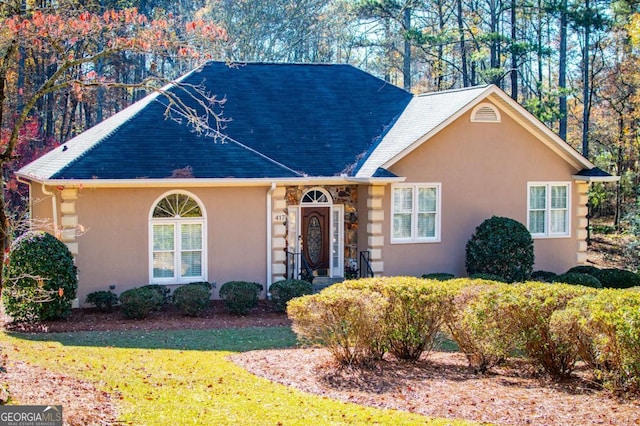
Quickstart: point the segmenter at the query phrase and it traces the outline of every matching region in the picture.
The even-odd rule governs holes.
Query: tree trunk
[[[518,84],[517,61],[517,57],[516,40],[517,36],[516,25],[516,0],[511,0],[511,67],[510,73],[511,79],[511,98],[517,101],[518,99]]]
[[[404,40],[404,47],[403,70],[403,85],[405,90],[410,91],[412,86],[411,77],[411,41],[409,37],[405,35]],[[403,12],[403,25],[405,29],[405,33],[409,31],[411,27],[411,7],[406,7]]]
[[[567,106],[567,97],[565,92],[566,86],[567,51],[567,27],[568,23],[567,8],[567,0],[563,0],[560,13],[560,36],[559,55],[558,86],[560,91],[559,104],[559,112],[560,116],[559,123],[559,135],[563,140],[567,140],[567,117],[568,113]]]
[[[466,45],[465,36],[462,12],[463,14],[462,0],[457,0],[457,21],[459,36],[459,44],[461,59],[461,67],[463,82],[463,87],[468,87],[470,84],[469,80],[467,60]]]
[[[583,114],[582,137],[582,154],[585,158],[589,159],[589,142],[590,98],[590,35],[591,25],[588,21],[584,27],[583,65]],[[587,13],[590,14],[590,9],[589,0],[586,0],[585,4]]]

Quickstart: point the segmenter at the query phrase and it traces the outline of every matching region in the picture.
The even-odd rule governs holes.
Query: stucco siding
[[[571,177],[577,171],[503,112],[501,123],[471,123],[469,114],[464,115],[389,168],[391,172],[407,178],[406,182],[441,183],[441,241],[436,243],[391,244],[391,186],[385,194],[384,205],[386,220],[384,257],[386,275],[406,274],[415,275],[432,272],[446,272],[464,276],[465,245],[477,226],[484,220],[494,215],[510,217],[527,225],[527,182],[571,182],[571,232],[569,238],[535,239],[536,268],[560,272],[575,264],[577,246],[575,210],[576,186]]]
[[[84,234],[78,237],[78,253],[76,260],[79,272],[79,299],[82,304],[90,291],[106,290],[115,285],[114,292],[119,293],[127,289],[149,284],[149,215],[155,201],[169,190],[161,188],[121,189],[85,189],[79,191],[76,206],[79,223],[85,230]],[[245,280],[266,283],[266,188],[194,188],[187,191],[201,201],[206,211],[207,247],[207,280],[216,283],[215,298],[221,285],[230,280]],[[51,217],[50,201],[34,207],[34,215],[42,217]]]

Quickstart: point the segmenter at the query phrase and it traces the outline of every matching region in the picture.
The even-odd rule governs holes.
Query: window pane
[[[198,277],[202,276],[202,258],[201,251],[183,251],[181,254],[181,277]]]
[[[420,213],[418,216],[418,238],[432,238],[436,236],[436,223],[435,219],[436,217],[435,213]]]
[[[436,208],[437,198],[437,192],[436,188],[419,188],[418,192],[419,202],[419,212],[436,212],[437,206]]]
[[[202,224],[181,224],[181,244],[182,250],[202,250]]]
[[[412,212],[413,208],[413,188],[395,188],[394,191],[394,212],[401,213]]]
[[[563,209],[567,207],[567,186],[551,186],[551,208],[559,208]]]
[[[411,230],[412,226],[411,221],[411,214],[394,214],[394,223],[393,238],[411,238]]]
[[[529,195],[530,199],[529,204],[530,202],[530,210],[539,209],[546,209],[546,186],[531,186]]]
[[[545,211],[529,211],[529,229],[530,233],[535,234],[541,234],[545,232]]]
[[[153,225],[153,251],[170,250],[174,250],[174,225],[162,224]]]
[[[159,253],[153,253],[153,278],[170,278],[174,277],[174,252],[161,252]]]
[[[552,210],[550,213],[550,221],[551,233],[567,233],[567,210]]]

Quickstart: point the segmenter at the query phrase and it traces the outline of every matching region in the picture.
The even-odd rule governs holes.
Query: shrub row
[[[161,285],[147,285],[122,292],[119,297],[114,293],[109,291],[99,291],[91,293],[87,296],[86,302],[92,304],[102,312],[111,312],[114,306],[120,303],[123,315],[127,318],[134,319],[140,319],[145,317],[155,310],[159,310],[168,303],[172,303],[184,314],[188,316],[198,316],[209,306],[211,295],[211,284],[204,282],[195,282],[177,288],[171,296],[169,287]],[[257,305],[260,292],[264,289],[261,284],[241,281],[231,281],[223,285],[220,289],[220,296],[229,312],[239,315],[245,315]],[[312,292],[312,285],[306,281],[294,280],[283,280],[273,284],[270,289],[274,308],[278,311],[284,312],[289,300]]]
[[[593,369],[594,376],[606,386],[616,390],[636,391],[640,389],[640,308],[640,291],[618,290],[597,290],[583,286],[534,282],[511,284],[485,280],[459,279],[443,281],[399,277],[355,280],[332,286],[317,294],[302,297],[289,302],[288,313],[293,322],[293,329],[302,341],[325,346],[339,363],[365,365],[390,353],[399,359],[414,360],[429,353],[436,345],[439,332],[449,336],[466,356],[471,367],[479,371],[485,371],[516,353],[522,354],[534,365],[556,378],[567,377],[574,369],[580,358]]]

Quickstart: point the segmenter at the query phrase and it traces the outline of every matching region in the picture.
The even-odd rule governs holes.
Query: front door
[[[302,210],[302,231],[301,235],[302,239],[302,253],[306,261],[311,269],[316,272],[318,276],[328,276],[330,265],[330,237],[330,207],[304,207]]]

